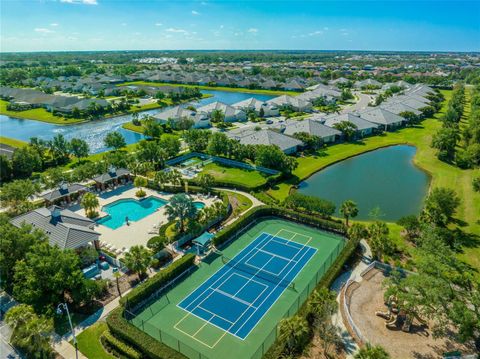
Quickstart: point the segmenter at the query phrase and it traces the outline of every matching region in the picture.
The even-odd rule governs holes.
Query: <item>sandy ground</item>
[[[383,346],[389,352],[393,358],[426,358],[430,359],[441,357],[443,353],[455,350],[460,350],[465,353],[472,353],[471,348],[467,348],[454,343],[448,339],[440,339],[434,340],[429,329],[425,328],[414,322],[410,333],[406,333],[400,330],[390,330],[385,327],[385,320],[375,315],[375,310],[387,311],[385,304],[384,306],[382,283],[385,278],[382,271],[374,269],[375,273],[368,280],[369,275],[363,279],[358,287],[352,294],[350,304],[350,311],[354,322],[361,332],[364,337],[368,339],[371,343]]]

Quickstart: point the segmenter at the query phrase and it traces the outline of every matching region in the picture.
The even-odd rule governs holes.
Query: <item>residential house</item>
[[[303,146],[303,142],[299,140],[272,130],[264,129],[257,130],[253,129],[246,129],[238,131],[231,131],[226,134],[231,138],[237,140],[244,145],[275,145],[286,154],[293,154],[297,152],[299,148]]]
[[[252,97],[242,101],[232,104],[232,106],[243,111],[247,112],[252,109],[258,116],[263,108],[264,117],[279,116],[279,111],[278,107],[274,104],[262,101]]]
[[[385,131],[389,130],[393,130],[397,128],[402,126],[406,121],[404,118],[398,115],[383,108],[379,107],[369,108],[367,107],[366,109],[361,111],[356,114],[362,118],[370,122],[378,125],[384,129]]]
[[[197,129],[204,128],[208,128],[211,126],[209,117],[207,113],[198,110],[194,111],[183,106],[178,106],[158,113],[153,116],[159,123],[167,123],[170,121],[176,122],[183,118],[189,119],[193,121],[193,125],[192,127]]]
[[[232,122],[245,121],[247,120],[246,112],[244,110],[236,108],[230,105],[217,101],[208,104],[203,106],[197,109],[198,112],[202,112],[207,114],[207,115],[211,116],[212,112],[216,110],[221,111],[224,115],[224,121],[228,122]]]
[[[35,229],[39,229],[45,232],[49,239],[50,245],[57,246],[61,249],[75,249],[87,246],[92,243],[97,246],[100,234],[94,230],[95,222],[89,219],[67,209],[63,209],[57,206],[52,206],[47,208],[42,207],[18,216],[9,221],[18,228],[25,224],[30,225]]]
[[[310,112],[312,109],[312,104],[309,102],[296,97],[291,96],[287,95],[283,95],[274,98],[267,101],[268,104],[276,105],[280,109],[285,109],[290,108],[295,111],[302,112]]]
[[[336,141],[342,134],[340,131],[334,128],[326,126],[320,122],[310,119],[305,119],[300,121],[298,120],[287,120],[285,124],[283,125],[281,130],[284,135],[292,136],[298,133],[307,133],[310,135],[318,137],[322,139],[324,143],[332,143]]]
[[[336,114],[330,115],[325,117],[324,125],[334,128],[335,125],[344,122],[350,122],[357,126],[356,135],[358,137],[363,137],[371,135],[378,127],[378,125],[351,113],[346,113],[344,114]]]

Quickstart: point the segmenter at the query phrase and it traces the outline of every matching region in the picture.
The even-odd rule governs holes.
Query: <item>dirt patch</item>
[[[450,338],[434,339],[429,328],[424,326],[417,322],[413,323],[410,333],[406,333],[400,330],[391,330],[386,328],[385,324],[385,320],[375,315],[375,311],[386,311],[386,307],[384,303],[382,283],[385,279],[384,272],[374,269],[359,285],[351,294],[350,305],[350,310],[353,321],[364,337],[373,344],[382,346],[391,354],[392,358],[420,358],[424,359],[437,358],[441,357],[443,353],[455,350],[459,350],[465,353],[473,353],[473,348],[453,342]]]

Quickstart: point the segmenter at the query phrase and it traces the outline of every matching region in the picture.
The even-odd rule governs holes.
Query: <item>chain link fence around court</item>
[[[130,323],[164,344],[170,347],[191,359],[214,359],[216,355],[208,356],[195,349],[191,346],[152,324],[148,320],[161,310],[164,306],[169,304],[168,298],[162,299],[157,295],[157,301],[147,309],[150,313],[142,313],[142,318],[129,312],[127,319]],[[302,306],[338,256],[346,245],[346,241],[340,241],[311,279],[306,286],[296,286],[296,290],[298,291],[298,295],[296,299],[284,313],[280,319],[294,316]],[[272,345],[273,345],[278,337],[279,331],[279,323],[277,323],[267,336],[265,340],[261,343],[251,357],[253,359],[261,359]]]

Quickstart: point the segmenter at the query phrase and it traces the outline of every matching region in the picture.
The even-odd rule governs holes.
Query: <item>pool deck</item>
[[[164,207],[161,207],[155,212],[138,221],[131,221],[129,226],[125,225],[114,230],[98,223],[94,229],[101,234],[99,242],[109,244],[115,249],[124,251],[135,245],[141,245],[146,246],[148,240],[158,233],[158,227],[168,222]],[[104,206],[121,199],[138,199],[134,193],[139,189],[132,186],[123,186],[111,191],[106,192],[98,195],[100,209]],[[155,191],[147,188],[143,188],[146,193],[146,197],[153,196],[169,201],[173,195],[169,193]],[[194,201],[200,201],[205,203],[207,207],[212,205],[218,199],[214,197],[207,198],[196,195],[191,195]],[[80,215],[85,216],[84,208],[70,208]],[[99,210],[100,218],[107,214]]]

